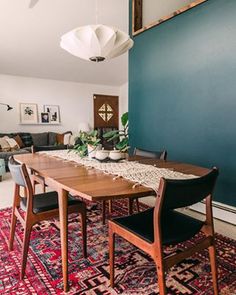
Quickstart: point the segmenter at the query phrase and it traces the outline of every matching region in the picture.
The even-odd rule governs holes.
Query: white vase
[[[88,156],[90,159],[95,158],[96,152],[99,148],[99,146],[97,146],[87,145],[88,155]]]

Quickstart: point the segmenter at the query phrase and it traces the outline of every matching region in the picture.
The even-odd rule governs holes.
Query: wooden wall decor
[[[132,0],[132,32],[133,36],[137,35],[145,31],[166,21],[190,9],[207,1],[209,0],[183,0],[182,2],[179,0],[174,0],[170,2],[173,4],[168,3],[169,7],[168,11],[171,11],[166,15],[162,15],[157,17],[159,18],[155,20],[148,24],[144,24],[144,13],[146,10],[146,8],[150,9],[151,8],[152,10],[152,7],[148,7],[148,5],[153,5],[152,1],[148,0]],[[162,6],[162,0],[156,0],[154,9],[158,9],[158,5]],[[171,6],[172,4],[173,6],[173,10],[172,12]],[[178,7],[178,9],[175,8]],[[182,4],[179,3],[181,2]]]

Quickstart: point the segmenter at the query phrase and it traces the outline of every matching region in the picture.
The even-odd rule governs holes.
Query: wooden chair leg
[[[211,267],[212,277],[214,291],[214,295],[218,295],[219,294],[218,281],[217,262],[216,264],[216,252],[215,245],[213,245],[209,247],[209,254]]]
[[[163,265],[160,260],[160,259],[159,257],[157,262],[156,260],[157,275],[158,279],[159,293],[161,295],[165,295],[167,294],[165,280],[165,273]]]
[[[109,256],[110,272],[110,284],[113,289],[114,287],[114,259],[115,243],[115,235],[111,229],[109,227]]]
[[[128,198],[128,214],[131,215],[133,214],[133,198]]]
[[[81,217],[82,237],[83,243],[82,241],[83,245],[83,254],[84,258],[87,258],[87,229],[86,212],[86,208],[84,208],[81,213]]]
[[[11,226],[10,231],[9,246],[9,251],[12,251],[13,249],[13,244],[15,232],[16,225],[17,219],[15,214],[14,213],[14,206],[12,211]]]
[[[25,224],[24,233],[23,245],[22,252],[22,259],[21,268],[20,279],[22,280],[24,278],[26,265],[28,252],[29,247],[30,237],[32,226],[32,224],[27,224],[27,223]]]
[[[112,204],[112,200],[109,200],[109,213],[112,213],[113,209]]]
[[[138,198],[135,199],[136,203],[137,211],[140,212],[140,209],[139,202]]]
[[[106,217],[106,201],[102,201],[102,224],[105,225]]]

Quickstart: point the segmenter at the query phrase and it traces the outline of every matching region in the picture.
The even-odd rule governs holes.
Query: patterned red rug
[[[155,266],[151,258],[119,237],[116,241],[116,278],[117,286],[115,290],[109,288],[108,248],[107,227],[101,224],[101,211],[99,207],[88,211],[88,258],[83,260],[81,248],[81,238],[80,223],[76,215],[70,215],[69,220],[69,270],[70,290],[69,294],[153,294],[157,294],[158,287]],[[22,295],[31,294],[45,295],[50,294],[62,294],[62,278],[59,224],[58,220],[47,221],[35,226],[32,233],[25,278],[23,282],[19,280],[19,274],[21,254],[21,243],[23,232],[22,227],[18,223],[13,252],[9,252],[7,246],[9,234],[11,209],[0,210],[0,294]],[[188,259],[172,268],[167,277],[168,294],[201,294],[208,295],[213,294],[209,262],[207,250]],[[221,294],[236,294],[236,241],[217,234],[216,238],[218,254],[219,282]],[[114,206],[115,214],[126,214],[127,209],[126,202],[115,202]],[[166,251],[178,251],[187,245],[182,244]]]

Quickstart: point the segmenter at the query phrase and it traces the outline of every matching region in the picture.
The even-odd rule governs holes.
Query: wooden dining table
[[[141,185],[134,186],[134,183],[123,178],[115,178],[114,175],[109,175],[97,169],[85,167],[74,162],[69,161],[39,153],[35,153],[33,154],[27,154],[17,155],[14,157],[17,162],[25,164],[27,168],[38,174],[44,178],[47,185],[58,192],[59,212],[60,227],[61,247],[62,262],[63,284],[65,293],[69,290],[68,275],[68,206],[67,206],[68,192],[74,195],[90,201],[102,201],[133,197],[143,197],[156,194],[152,189]],[[209,170],[209,169],[188,164],[170,161],[166,161],[153,159],[149,159],[136,156],[128,159],[132,161],[134,160],[144,164],[153,165],[162,168],[167,168],[187,174],[191,174],[199,176],[206,174]]]

